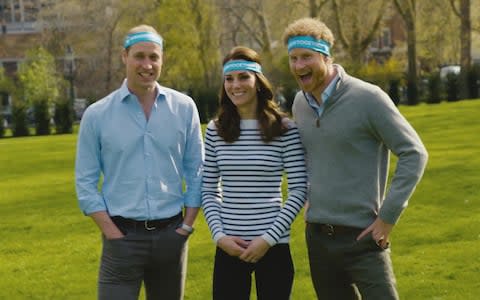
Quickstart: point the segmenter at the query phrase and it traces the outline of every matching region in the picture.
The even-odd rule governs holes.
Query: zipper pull
[[[316,119],[316,127],[319,128],[320,126],[320,121],[318,116]]]

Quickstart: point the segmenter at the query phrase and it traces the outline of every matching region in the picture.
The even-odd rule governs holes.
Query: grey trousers
[[[129,300],[138,299],[142,281],[145,286],[147,300],[161,299],[166,300],[176,300],[183,299],[183,295],[186,271],[187,255],[187,237],[176,233],[177,222],[165,228],[151,231],[139,229],[121,229],[126,235],[123,239],[107,240],[104,236],[98,284],[98,300]]]
[[[396,287],[396,282],[390,257],[390,249],[383,249],[378,246],[370,235],[357,242],[356,238],[361,230],[332,235],[316,230],[311,224],[307,224],[306,231],[306,237],[312,280],[318,299],[345,300],[355,299],[372,300],[380,299],[384,300],[399,299]]]

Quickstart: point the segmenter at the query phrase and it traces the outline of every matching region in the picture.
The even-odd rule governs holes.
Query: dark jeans
[[[344,300],[355,299],[373,300],[380,299],[384,300],[399,299],[396,289],[396,283],[391,262],[389,249],[381,249],[369,234],[360,241],[355,241],[362,229],[332,235],[316,230],[312,224],[307,224],[306,231],[306,236],[312,280],[318,299]]]
[[[138,299],[140,288],[143,280],[145,286],[147,299],[177,300],[183,298],[183,294],[186,269],[187,245],[187,237],[176,233],[176,227],[182,221],[181,218],[164,228],[148,231],[143,228],[119,228],[127,235],[122,239],[108,240],[103,236],[103,248],[99,276],[98,299],[103,300],[129,300]]]
[[[255,271],[255,280],[257,296],[257,300],[286,300],[290,298],[294,274],[294,269],[289,246],[288,244],[278,244],[269,249],[265,256],[255,264],[242,261],[239,258],[230,256],[218,247],[216,251],[213,280],[213,300],[246,300],[250,298],[252,274]]]

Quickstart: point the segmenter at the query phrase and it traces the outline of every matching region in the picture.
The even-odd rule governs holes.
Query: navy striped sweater
[[[202,191],[202,208],[213,238],[215,242],[226,235],[241,237],[249,242],[260,235],[272,246],[278,243],[285,243],[289,242],[290,227],[293,221],[305,203],[307,188],[307,179],[303,148],[300,139],[298,130],[293,122],[288,120],[289,130],[281,136],[268,143],[262,142],[257,120],[241,120],[241,133],[239,139],[233,143],[226,143],[217,133],[216,127],[213,121],[208,124],[205,136],[205,158]],[[281,182],[285,171],[288,184],[288,196],[285,202],[282,201]]]

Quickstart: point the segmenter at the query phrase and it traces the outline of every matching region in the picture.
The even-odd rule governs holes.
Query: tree
[[[377,36],[385,11],[387,0],[332,0],[335,24],[336,24],[336,37],[339,42],[348,55],[351,65],[353,74],[359,70],[365,59],[368,48],[373,41]],[[368,10],[369,14],[358,14],[362,10]]]
[[[44,11],[41,18],[45,26],[45,44],[51,46],[55,56],[62,57],[63,52],[67,45],[72,47],[77,55],[77,68],[75,84],[80,92],[85,93],[78,96],[93,100],[103,97],[116,87],[124,76],[119,51],[121,47],[126,29],[133,25],[144,23],[143,18],[146,14],[158,5],[158,1],[139,0],[135,1],[103,0],[66,0],[57,2],[49,9]]]
[[[304,16],[305,9],[309,9],[305,1],[275,1],[267,0],[263,1],[255,0],[240,1],[226,0],[217,0],[221,22],[221,48],[224,53],[230,50],[233,46],[240,45],[247,46],[255,50],[260,54],[262,61],[263,71],[276,87],[282,87],[286,90],[285,94],[291,95],[297,87],[295,82],[290,74],[288,67],[288,56],[286,47],[284,47],[282,39],[283,31],[288,24],[295,19]]]
[[[471,73],[471,30],[472,32],[470,9],[470,0],[461,0],[457,1],[453,0],[449,0],[451,6],[454,13],[460,20],[460,43],[461,47],[460,56],[461,73],[458,79],[460,88],[460,94],[462,98],[469,98],[470,91],[468,81],[469,74]],[[457,2],[459,2],[459,7],[457,8],[455,4]]]
[[[453,0],[449,0],[451,6],[454,13],[460,20],[460,42],[461,46],[460,57],[460,62],[462,69],[467,70],[471,67],[471,30],[472,32],[470,9],[470,0],[458,0],[460,1]],[[459,6],[457,9],[456,3],[459,2]]]
[[[309,14],[311,18],[316,18],[318,17],[318,13],[322,8],[325,4],[326,4],[331,0],[309,0]]]
[[[417,3],[416,20],[416,50],[418,72],[419,76],[423,76],[430,77],[432,72],[437,72],[439,67],[446,64],[457,64],[459,60],[459,56],[460,50],[459,43],[451,42],[457,39],[458,35],[458,29],[456,17],[452,13],[447,0],[432,0],[430,1],[420,1]],[[442,27],[437,25],[442,23]]]
[[[50,110],[59,96],[60,80],[57,74],[55,63],[53,56],[47,52],[43,47],[37,49],[33,49],[27,52],[25,60],[19,67],[18,76],[21,87],[26,104],[33,107],[34,120],[36,129],[36,134],[41,135],[50,134],[50,121],[51,117]]]
[[[419,102],[418,97],[418,88],[417,83],[418,79],[416,58],[417,60],[416,47],[416,0],[394,0],[395,5],[398,11],[402,17],[406,25],[407,33],[407,50],[408,62],[407,85],[407,101],[409,105],[414,105]]]
[[[258,49],[263,61],[266,66],[271,66],[273,57],[272,50],[272,40],[269,23],[267,19],[264,2],[260,0],[237,1],[233,0],[226,0],[218,2],[225,21],[226,36],[230,38],[227,42],[226,49],[236,45],[246,44],[254,49]]]
[[[22,136],[26,136],[30,135],[28,126],[27,113],[28,106],[22,98],[16,96],[15,94],[12,101],[12,123],[11,128],[13,136],[18,137]]]
[[[4,116],[3,114],[4,108],[2,105],[2,96],[10,94],[13,90],[13,83],[10,79],[10,78],[5,75],[3,67],[0,67],[0,138],[4,136],[5,129],[4,126]]]

